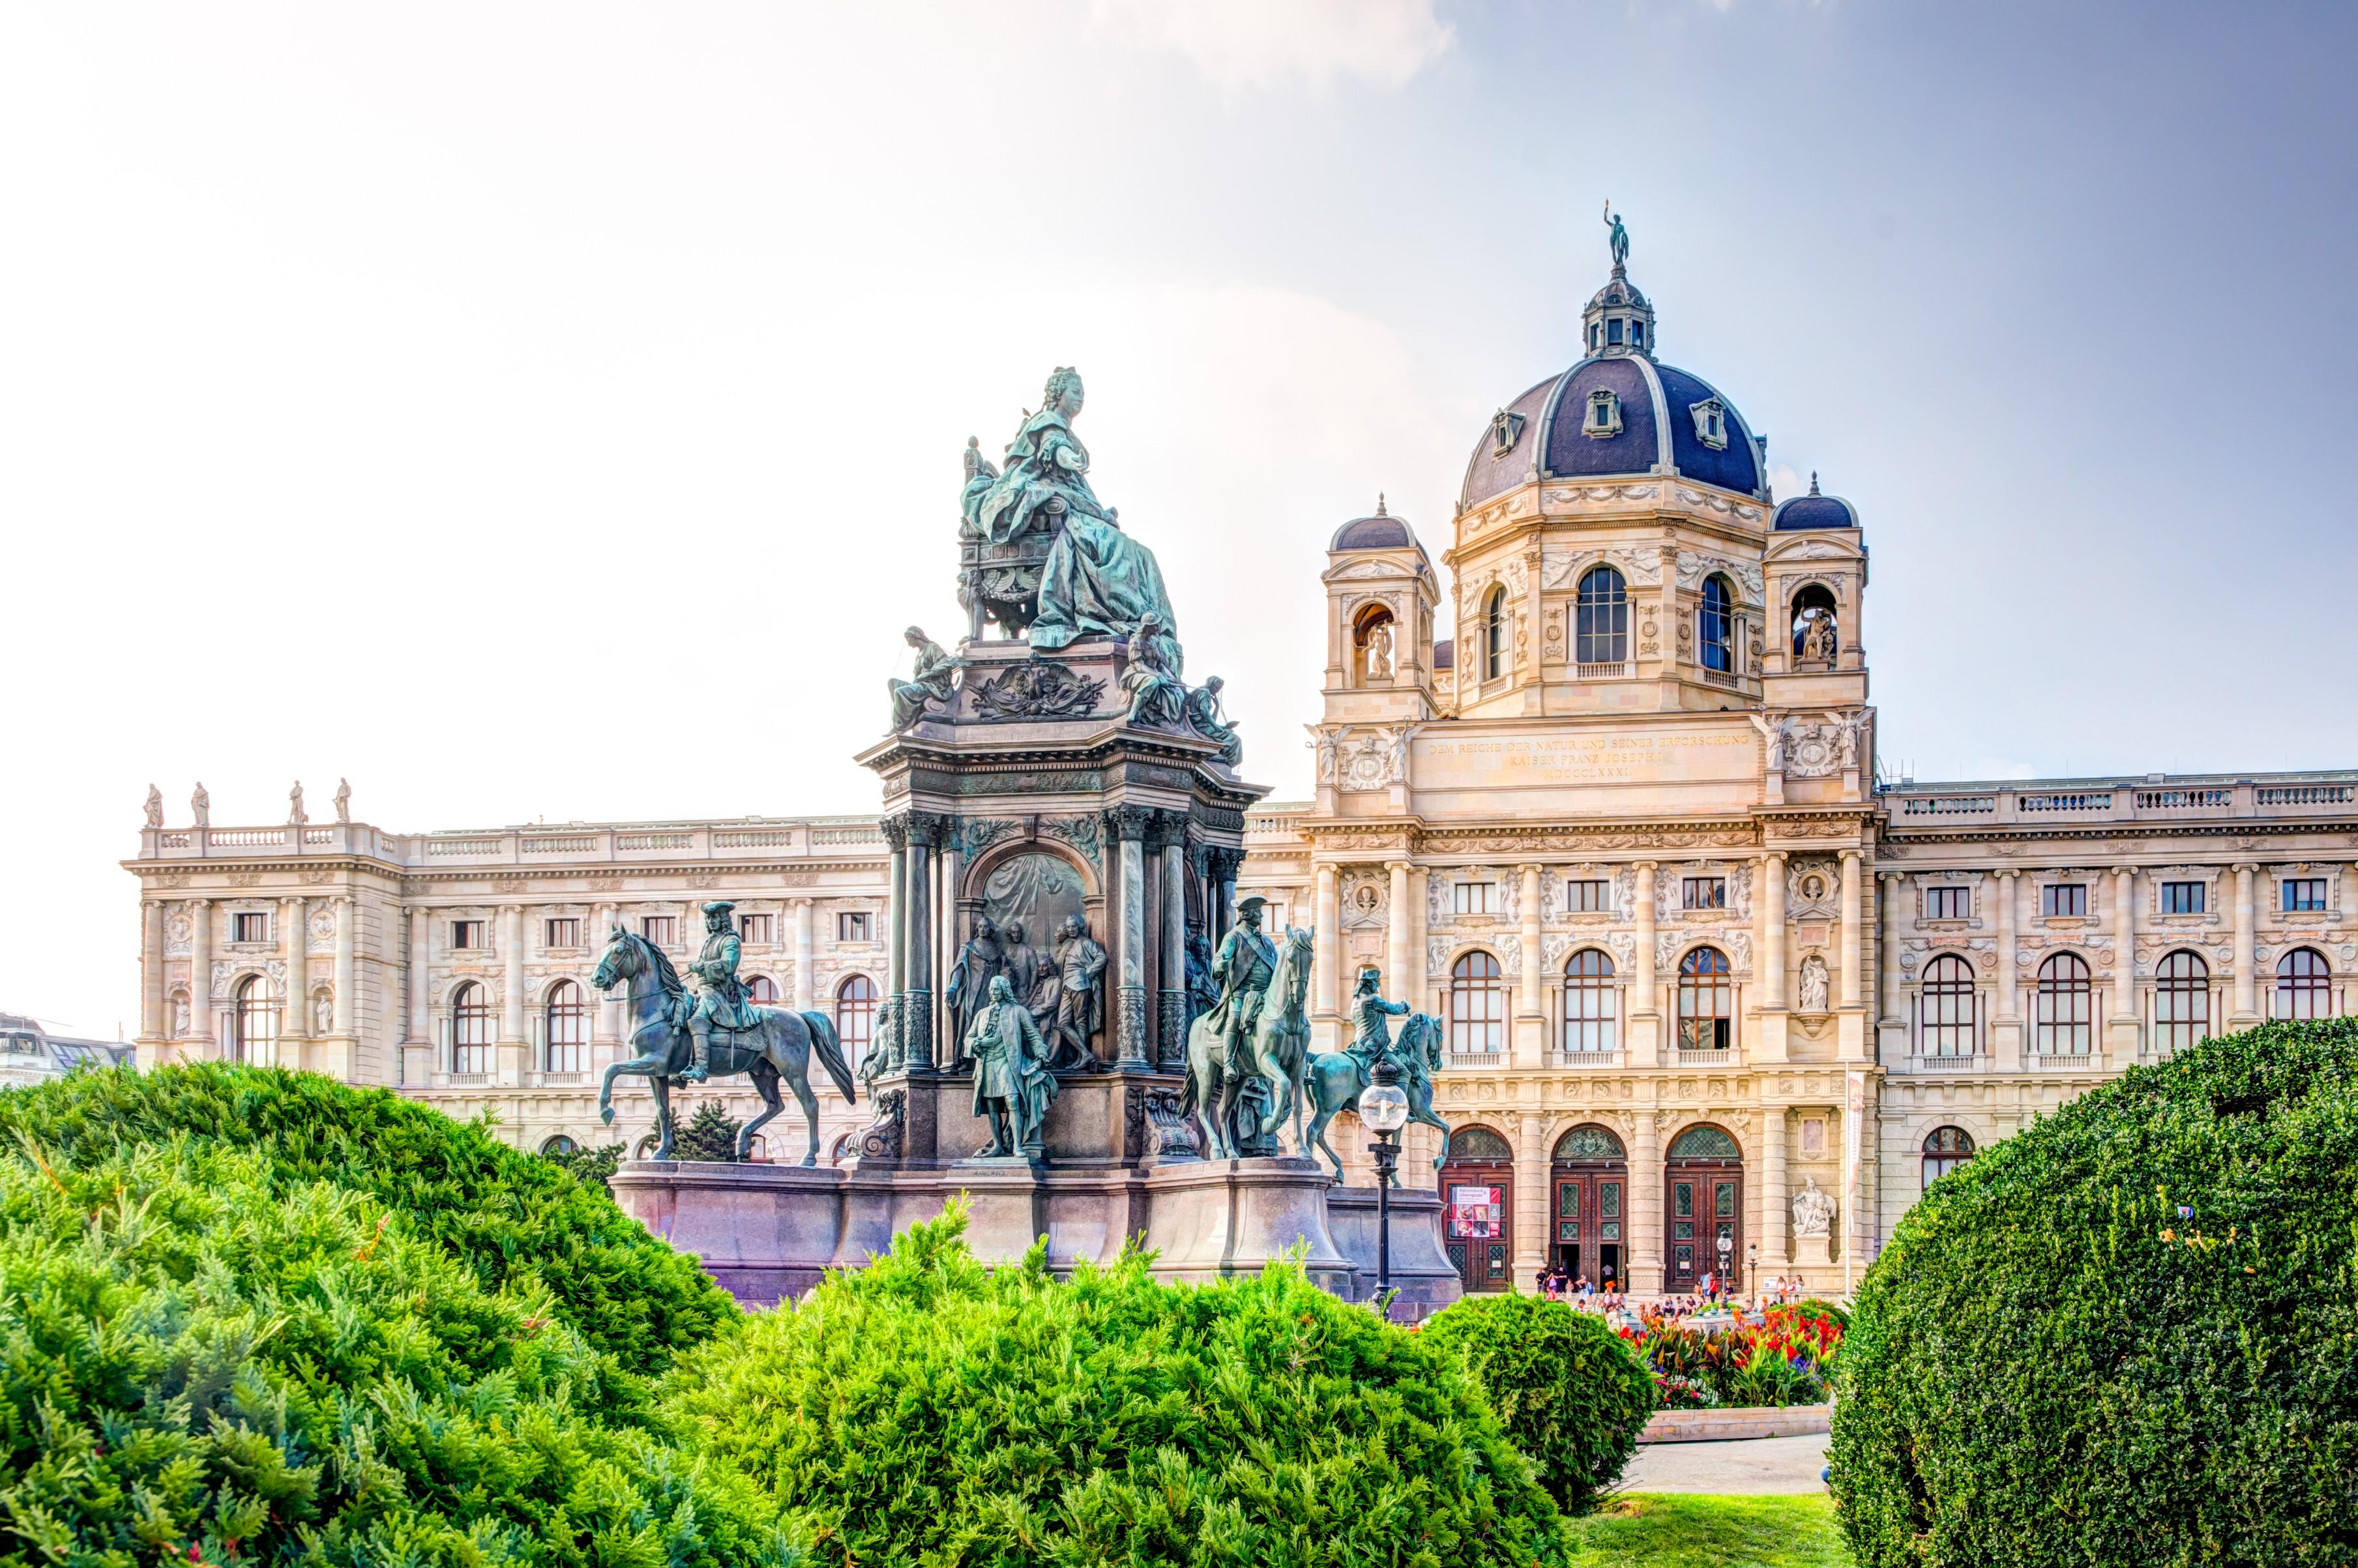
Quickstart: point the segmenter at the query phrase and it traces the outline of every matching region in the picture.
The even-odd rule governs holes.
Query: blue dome
[[[1812,471],[1810,489],[1806,495],[1791,498],[1779,504],[1774,514],[1772,528],[1778,531],[1832,528],[1855,528],[1859,525],[1855,507],[1843,498],[1822,495],[1819,490],[1817,475]]]
[[[1380,503],[1376,514],[1348,521],[1338,529],[1330,542],[1329,551],[1415,547],[1416,541],[1404,521],[1383,511]]]
[[[1496,415],[1472,454],[1461,492],[1461,512],[1529,481],[1644,475],[1673,468],[1682,476],[1723,489],[1766,499],[1766,477],[1758,443],[1738,411],[1704,379],[1637,352],[1617,351],[1585,360],[1559,376],[1529,389]]]

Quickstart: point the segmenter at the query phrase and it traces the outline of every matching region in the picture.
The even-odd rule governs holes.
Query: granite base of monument
[[[1460,1277],[1447,1258],[1443,1238],[1442,1197],[1437,1191],[1403,1188],[1391,1191],[1388,1205],[1390,1238],[1389,1276],[1396,1293],[1390,1314],[1395,1322],[1416,1322],[1455,1301],[1463,1293]],[[1378,1286],[1379,1198],[1373,1187],[1335,1186],[1325,1195],[1328,1227],[1339,1249],[1357,1268],[1357,1293],[1350,1300],[1371,1300]]]
[[[1158,1166],[1145,1173],[1146,1215],[1143,1244],[1157,1255],[1151,1270],[1157,1278],[1174,1282],[1200,1282],[1256,1273],[1268,1262],[1300,1250],[1301,1262],[1314,1283],[1347,1300],[1356,1298],[1357,1281],[1353,1263],[1336,1245],[1328,1223],[1327,1198],[1332,1178],[1315,1160],[1282,1157],[1187,1161]]]
[[[766,1306],[794,1297],[820,1281],[827,1269],[837,1264],[846,1238],[847,1173],[838,1167],[669,1161],[623,1161],[609,1184],[619,1206],[676,1249],[697,1258],[714,1281],[743,1304]]]

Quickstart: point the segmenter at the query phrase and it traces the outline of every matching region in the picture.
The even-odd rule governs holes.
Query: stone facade
[[[142,1064],[238,1054],[404,1091],[462,1119],[490,1109],[504,1140],[535,1151],[562,1137],[584,1146],[640,1140],[653,1125],[652,1099],[638,1078],[618,1080],[612,1129],[597,1119],[598,1075],[622,1054],[620,1002],[590,989],[611,925],[659,934],[676,963],[691,958],[702,938],[701,902],[732,899],[746,938],[741,976],[768,981],[779,1005],[826,1011],[856,1032],[864,1017],[860,981],[881,997],[885,986],[886,845],[872,816],[542,826],[402,835],[361,823],[145,828],[132,869],[142,880]],[[760,1106],[741,1079],[675,1097],[684,1108],[716,1098],[741,1119]],[[821,1084],[823,1151],[865,1120]],[[799,1153],[800,1118],[772,1123],[780,1153]]]

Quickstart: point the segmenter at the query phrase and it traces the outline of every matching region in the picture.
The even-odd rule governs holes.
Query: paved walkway
[[[1718,1494],[1816,1494],[1823,1490],[1820,1474],[1826,1462],[1827,1433],[1733,1441],[1654,1444],[1639,1445],[1622,1476],[1620,1488],[1639,1492]]]

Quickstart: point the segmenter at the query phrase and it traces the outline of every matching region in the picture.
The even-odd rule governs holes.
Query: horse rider
[[[1357,1025],[1357,1033],[1349,1051],[1369,1067],[1391,1055],[1389,1018],[1411,1013],[1410,1004],[1385,1001],[1380,993],[1380,972],[1375,966],[1365,966],[1359,971],[1350,1011]]]
[[[708,935],[697,958],[687,968],[699,982],[695,1007],[687,1022],[693,1039],[692,1062],[682,1076],[686,1081],[704,1081],[710,1076],[709,1035],[715,1026],[730,1033],[758,1028],[758,1012],[737,977],[741,946],[732,923],[733,903],[719,901],[702,904]]]
[[[1216,1036],[1223,1042],[1222,1064],[1224,1074],[1237,1074],[1240,1044],[1250,1037],[1273,976],[1277,955],[1273,942],[1259,929],[1266,899],[1251,894],[1236,903],[1236,923],[1222,942],[1212,966],[1212,979],[1220,986],[1219,1000],[1206,1016]]]

